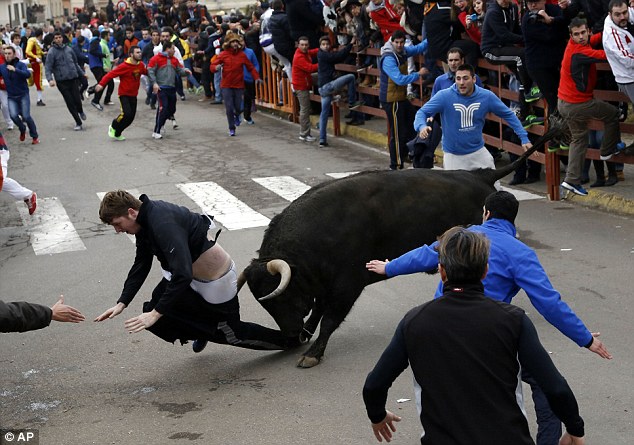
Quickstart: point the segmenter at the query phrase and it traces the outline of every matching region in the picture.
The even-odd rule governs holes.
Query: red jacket
[[[311,90],[313,83],[311,73],[318,72],[318,64],[312,62],[313,58],[317,56],[319,49],[311,49],[306,53],[302,52],[297,48],[292,62],[292,85],[295,91],[300,91]]]
[[[396,30],[406,31],[401,27],[400,22],[401,16],[395,12],[389,0],[384,0],[383,5],[379,5],[378,7],[372,3],[369,4],[367,10],[369,16],[375,23],[383,35],[385,41],[387,41]]]
[[[583,45],[575,43],[570,39],[564,53],[560,74],[560,81],[558,93],[559,99],[569,103],[581,103],[589,101],[593,98],[593,92],[596,82],[596,63],[606,61],[606,55],[604,50],[595,50],[591,47],[601,43],[601,33],[591,35],[589,44]]]
[[[6,90],[6,86],[3,78],[0,75],[0,90]],[[4,56],[5,55],[0,54],[0,64],[4,64],[6,62]],[[1,191],[1,186],[0,189]]]
[[[230,48],[221,52],[212,58],[210,65],[210,71],[216,72],[218,65],[222,65],[221,88],[230,88],[245,89],[244,78],[244,66],[251,72],[254,80],[259,80],[259,74],[242,49],[235,51]]]
[[[137,64],[133,64],[130,57],[122,63],[106,74],[99,83],[102,87],[106,86],[108,82],[116,77],[119,77],[120,81],[118,92],[119,96],[130,96],[137,97],[140,85],[140,81],[141,75],[147,75],[147,70],[142,61]]]

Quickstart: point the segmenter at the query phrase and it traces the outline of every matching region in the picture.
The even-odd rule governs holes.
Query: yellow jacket
[[[39,58],[41,61],[43,56],[43,51],[41,46],[39,42],[36,37],[32,37],[28,39],[25,51],[25,55],[30,59],[28,60],[34,61]]]
[[[189,59],[192,55],[190,47],[188,40],[181,39],[179,38],[181,45],[183,46],[184,52],[182,55],[183,60]]]

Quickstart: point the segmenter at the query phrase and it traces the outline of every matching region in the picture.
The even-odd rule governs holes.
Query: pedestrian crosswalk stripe
[[[127,189],[127,191],[131,194],[136,197],[140,197],[140,193],[139,190],[135,189]],[[132,243],[136,243],[136,239],[135,235],[127,234],[126,235],[128,238]],[[102,201],[106,193],[107,192],[97,192],[97,195],[100,201]]]
[[[532,200],[541,199],[545,199],[545,196],[542,196],[525,191],[511,188],[507,187],[502,187],[502,190],[507,191],[511,193],[516,197],[518,201]]]
[[[212,182],[193,183],[177,184],[177,187],[190,198],[207,214],[213,216],[215,220],[221,224],[228,230],[234,230],[257,227],[267,226],[270,221],[268,218],[252,209],[247,205],[221,187],[217,184]]]
[[[28,211],[23,202],[17,203],[19,213],[24,224],[27,228],[30,234],[30,241],[33,249],[36,255],[56,254],[66,252],[85,250],[86,248],[79,235],[75,229],[62,204],[56,197],[50,198],[42,198],[38,199],[36,212],[32,215],[28,215]]]
[[[275,177],[251,178],[257,183],[288,201],[292,202],[311,188],[302,182],[290,176],[277,176]]]
[[[338,179],[346,177],[359,173],[360,172],[356,171],[355,172],[351,172],[331,173],[327,173],[326,175],[331,177],[335,179]]]

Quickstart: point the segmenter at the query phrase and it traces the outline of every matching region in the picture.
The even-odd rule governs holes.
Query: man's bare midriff
[[[192,271],[194,279],[207,281],[211,280],[215,280],[227,273],[231,266],[231,258],[227,252],[218,244],[215,244],[214,246],[202,253],[198,259],[192,264]]]

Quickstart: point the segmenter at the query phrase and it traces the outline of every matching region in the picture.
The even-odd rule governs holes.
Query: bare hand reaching
[[[51,307],[52,313],[52,320],[61,322],[65,322],[78,323],[85,320],[84,315],[78,310],[70,306],[64,304],[64,298],[61,294],[59,300]]]
[[[118,315],[119,314],[125,309],[126,305],[122,303],[118,303],[117,305],[107,310],[102,314],[94,319],[95,322],[99,322],[107,319],[111,319]]]

